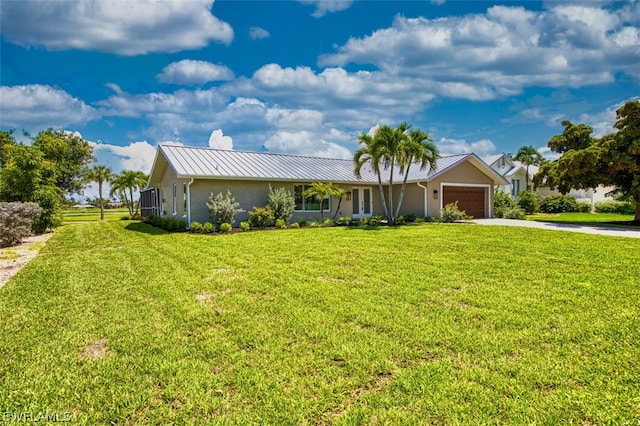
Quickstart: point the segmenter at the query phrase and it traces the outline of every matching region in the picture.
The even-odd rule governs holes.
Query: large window
[[[177,185],[175,184],[173,184],[173,215],[176,215],[177,213]]]
[[[311,186],[309,185],[294,185],[294,196],[296,205],[295,208],[296,211],[321,211],[321,201],[324,212],[330,210],[330,201],[329,196],[327,196],[321,200],[316,196],[308,197],[304,197],[303,192]]]
[[[187,184],[185,183],[183,183],[183,216],[186,216],[187,214]]]
[[[516,179],[512,179],[511,183],[512,195],[513,196],[517,196],[520,191],[520,180]]]

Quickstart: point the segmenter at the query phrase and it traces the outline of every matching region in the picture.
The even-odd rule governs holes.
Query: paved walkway
[[[592,234],[635,238],[640,238],[640,229],[621,228],[603,225],[601,226],[588,226],[572,224],[544,222],[531,221],[527,220],[523,220],[501,219],[496,218],[492,219],[474,219],[473,223],[484,225],[513,226],[565,231]]]

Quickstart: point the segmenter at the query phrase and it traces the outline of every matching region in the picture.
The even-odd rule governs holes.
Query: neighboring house
[[[526,180],[526,165],[518,161],[512,160],[507,154],[500,154],[484,157],[483,160],[494,170],[506,179],[510,184],[496,187],[508,193],[515,198],[520,190],[525,190]],[[606,187],[601,185],[594,189],[577,190],[573,189],[567,194],[574,197],[579,201],[587,201],[593,203],[605,200],[614,189],[614,187]],[[560,194],[558,190],[552,190],[547,187],[540,187],[536,189],[542,197]],[[532,187],[532,181],[533,177],[540,169],[532,164],[529,168],[529,186]]]
[[[507,180],[509,184],[497,186],[497,189],[500,189],[515,198],[519,192],[526,189],[526,165],[518,161],[512,160],[507,154],[499,154],[484,157],[483,160],[494,170]],[[529,166],[529,186],[532,186],[532,177],[539,169],[535,166]]]
[[[320,201],[302,196],[305,188],[313,182],[332,182],[346,190],[347,196],[341,202],[338,216],[357,218],[384,214],[378,188],[378,178],[369,166],[363,167],[360,179],[354,175],[354,162],[350,160],[180,146],[160,145],[157,150],[147,187],[141,193],[141,211],[143,215],[171,216],[185,219],[189,225],[192,221],[205,222],[211,219],[206,204],[211,194],[231,192],[244,211],[236,216],[236,222],[247,220],[250,209],[267,205],[268,186],[285,188],[295,195],[296,205],[293,220],[320,220]],[[400,214],[409,215],[439,217],[441,207],[457,200],[460,209],[475,217],[493,217],[493,193],[496,185],[505,185],[509,183],[474,154],[444,156],[438,159],[436,171],[420,170],[416,164],[411,169]],[[338,199],[324,199],[326,217],[332,217],[338,204]],[[393,190],[395,204],[400,194],[401,175],[396,171]],[[386,197],[388,174],[387,170],[383,177]]]
[[[596,189],[591,188],[587,189],[571,189],[567,195],[573,196],[577,201],[588,202],[592,204],[603,201],[607,199],[611,199],[615,187],[599,185]],[[540,187],[536,189],[544,198],[545,196],[561,194],[557,189],[553,190],[547,187]]]

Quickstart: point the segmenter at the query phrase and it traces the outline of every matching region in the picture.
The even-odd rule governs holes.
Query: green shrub
[[[525,191],[520,191],[518,195],[519,197],[518,202],[518,206],[528,214],[539,213],[541,201],[541,197],[539,193],[530,189]]]
[[[17,244],[27,237],[32,235],[32,227],[34,220],[40,216],[42,209],[35,203],[7,202],[0,202],[0,247],[8,247]]]
[[[190,231],[196,233],[201,233],[202,231],[203,225],[200,223],[196,221],[193,221],[190,225]]]
[[[396,216],[395,223],[397,225],[403,225],[407,223],[405,216],[398,216],[397,218]]]
[[[124,215],[122,216],[121,216],[119,220],[129,220],[130,218],[130,216],[128,215]]]
[[[273,212],[270,208],[266,207],[254,207],[249,213],[248,221],[252,227],[265,228],[272,225],[274,221],[274,216]]]
[[[295,199],[291,192],[283,188],[274,189],[269,185],[268,200],[267,207],[273,210],[274,220],[282,219],[286,225],[293,215],[295,207]]]
[[[220,230],[220,232],[227,233],[231,232],[232,228],[232,225],[229,223],[222,223],[219,228]]]
[[[276,219],[275,223],[275,227],[278,229],[286,229],[287,227],[287,226],[284,219]]]
[[[350,217],[340,217],[336,222],[337,224],[342,225],[348,225],[352,224],[354,220]]]
[[[299,226],[299,227],[303,227],[307,226],[307,221],[303,219],[301,219],[296,222]]]
[[[242,221],[240,224],[240,229],[245,232],[250,230],[250,226],[249,222],[245,221]]]
[[[214,233],[216,229],[214,224],[210,222],[205,222],[202,227],[202,233],[209,234]]]
[[[300,228],[300,224],[296,222],[295,222],[291,224],[290,227],[291,228],[296,228],[296,229]]]
[[[62,198],[57,189],[49,186],[38,188],[32,195],[31,200],[32,201],[38,204],[41,209],[40,215],[33,220],[32,229],[35,233],[44,233],[48,229],[52,229],[58,227],[62,222],[62,216],[59,208]]]
[[[576,212],[578,209],[578,204],[575,198],[569,195],[559,195],[551,195],[544,198],[540,204],[540,211],[544,213],[553,213]]]
[[[577,212],[581,212],[583,213],[592,211],[592,204],[589,202],[585,201],[581,201],[577,203]]]
[[[506,210],[514,209],[518,206],[517,202],[507,193],[501,190],[497,189],[494,193],[494,216],[498,218],[503,218]]]
[[[594,206],[595,212],[600,213],[607,213],[630,214],[635,214],[635,206],[632,202],[622,201],[608,200],[606,201],[596,202]]]
[[[179,231],[183,231],[186,229],[187,225],[185,220],[172,217],[161,217],[152,215],[147,218],[147,222],[153,226],[169,231],[174,232]]]
[[[332,219],[328,218],[321,221],[319,225],[322,227],[332,227],[336,224],[335,223]]]
[[[424,217],[416,217],[415,219],[415,223],[424,223],[426,220],[426,218]]]
[[[503,217],[506,219],[515,219],[522,220],[526,218],[526,214],[522,209],[518,207],[514,207],[506,210],[502,213],[504,213]]]
[[[212,222],[217,229],[219,229],[220,225],[224,223],[233,224],[235,221],[234,216],[238,213],[245,211],[238,208],[240,204],[235,201],[235,199],[228,189],[226,195],[220,193],[214,197],[212,192],[207,203],[206,204],[210,212]]]
[[[320,226],[320,223],[316,221],[311,221],[307,223],[306,226],[310,228],[316,228]]]
[[[370,217],[369,216],[368,224],[371,226],[379,226],[381,223],[383,218],[379,215],[374,215]]]
[[[458,209],[458,205],[457,200],[456,202],[448,204],[440,211],[441,215],[441,220],[446,223],[450,223],[462,220],[466,218],[466,212]]]

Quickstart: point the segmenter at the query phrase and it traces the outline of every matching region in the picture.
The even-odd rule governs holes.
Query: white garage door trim
[[[485,199],[485,212],[487,212],[486,216],[489,218],[493,218],[493,195],[491,189],[491,184],[480,184],[460,183],[444,182],[440,182],[440,194],[439,198],[440,210],[445,206],[443,206],[444,194],[444,186],[467,187],[481,187],[487,189],[486,193],[489,195]]]

